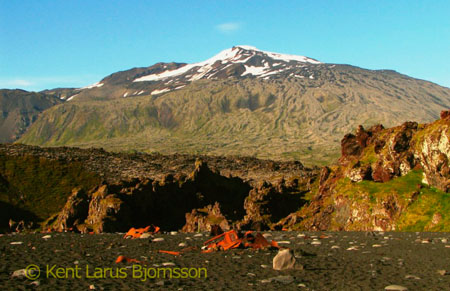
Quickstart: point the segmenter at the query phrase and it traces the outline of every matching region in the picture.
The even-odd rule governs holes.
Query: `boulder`
[[[294,252],[290,249],[281,249],[273,259],[273,269],[276,270],[284,270],[298,268],[303,268],[299,265],[296,265],[296,258],[295,260]]]
[[[440,115],[440,119],[445,119],[450,117],[450,110],[444,110],[442,111],[441,111]]]

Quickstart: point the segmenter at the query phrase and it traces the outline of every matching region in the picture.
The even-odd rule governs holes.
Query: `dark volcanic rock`
[[[442,112],[441,110],[440,117],[441,119],[445,119],[449,117],[450,117],[450,110],[443,110]]]
[[[93,189],[86,195],[76,191],[71,196],[56,221],[50,221],[52,230],[62,231],[77,227],[81,232],[93,231],[97,233],[106,232],[125,231],[131,227],[141,227],[153,224],[160,226],[164,230],[180,229],[186,224],[186,229],[191,229],[195,227],[209,230],[208,218],[212,218],[212,224],[217,224],[226,230],[228,221],[237,221],[244,217],[244,200],[251,188],[248,184],[236,177],[224,177],[208,168],[206,164],[200,160],[195,163],[195,170],[187,177],[167,175],[160,181],[145,179],[136,179],[113,184],[105,184]],[[207,213],[210,217],[199,222],[198,218],[199,208],[205,208]],[[87,201],[90,205],[86,208]]]
[[[186,223],[181,230],[184,232],[201,232],[205,231],[212,232],[218,232],[218,228],[224,231],[228,231],[230,228],[229,222],[227,220],[221,212],[219,203],[216,202],[213,206],[209,205],[201,209],[195,209],[190,213],[186,213]]]
[[[303,199],[304,192],[299,190],[295,182],[289,186],[282,179],[278,184],[274,185],[263,181],[259,186],[252,189],[245,200],[244,207],[246,211],[246,215],[242,221],[238,223],[238,227],[244,229],[262,230],[271,228],[276,226],[281,228],[281,226],[277,224],[280,220],[299,209],[305,202]]]
[[[101,148],[95,148],[83,149],[71,147],[51,147],[47,148],[17,144],[0,144],[0,154],[11,156],[32,156],[69,163],[74,162],[81,162],[84,168],[103,177],[107,183],[117,183],[135,178],[163,179],[166,175],[179,176],[186,176],[194,172],[196,159],[200,159],[216,170],[223,176],[230,176],[239,177],[243,180],[255,184],[261,180],[274,181],[281,176],[288,178],[295,176],[308,176],[313,169],[305,168],[302,163],[295,161],[284,162],[280,161],[262,160],[251,157],[227,157],[179,154],[167,155],[139,153],[126,153],[108,152]]]
[[[53,229],[57,231],[62,231],[74,228],[83,223],[87,213],[88,213],[89,207],[88,197],[84,190],[80,189],[74,189],[71,195],[68,199],[64,207],[58,216],[53,224]]]

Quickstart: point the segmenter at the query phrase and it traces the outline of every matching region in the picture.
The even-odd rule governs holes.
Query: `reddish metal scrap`
[[[181,253],[177,251],[172,251],[162,250],[157,251],[160,253],[164,253],[173,255],[177,256],[181,255]]]
[[[133,238],[139,238],[143,233],[147,233],[148,232],[152,234],[158,233],[160,229],[158,226],[151,225],[144,228],[137,228],[137,229],[133,227],[124,235],[124,238],[130,237]]]
[[[116,260],[115,262],[118,263],[124,262],[131,263],[131,262],[136,263],[142,263],[141,261],[134,259],[126,257],[127,256],[120,255]]]
[[[258,233],[254,236],[252,231],[247,231],[241,239],[238,234],[235,230],[229,231],[214,237],[205,242],[206,250],[202,251],[205,253],[211,252],[218,249],[226,250],[240,247],[241,246],[248,248],[259,249],[267,247],[274,247],[279,248],[278,244],[274,241],[268,242],[264,236]]]
[[[197,247],[187,247],[179,251],[174,251],[162,250],[158,250],[159,253],[163,253],[173,255],[178,256],[186,252],[193,251],[193,250],[197,250]]]
[[[204,245],[206,245],[207,249],[219,249],[227,250],[231,248],[236,248],[240,245],[242,241],[238,236],[237,232],[234,230],[230,230],[232,231],[229,231],[214,237],[205,242]]]

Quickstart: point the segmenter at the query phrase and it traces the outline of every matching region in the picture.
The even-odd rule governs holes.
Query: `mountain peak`
[[[304,56],[284,54],[277,53],[259,50],[255,47],[246,45],[239,45],[223,50],[216,55],[202,62],[190,64],[186,64],[176,69],[161,71],[163,72],[153,73],[136,78],[133,82],[152,81],[159,81],[184,75],[188,82],[206,78],[216,78],[220,76],[230,76],[229,72],[231,67],[237,68],[240,67],[237,71],[233,69],[232,76],[241,76],[252,75],[261,78],[301,66],[321,64],[319,61]]]

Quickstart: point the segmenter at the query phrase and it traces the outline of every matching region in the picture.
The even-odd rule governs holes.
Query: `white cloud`
[[[241,24],[237,22],[229,22],[227,23],[223,23],[216,26],[216,29],[223,33],[231,33],[240,29],[241,28]]]
[[[76,88],[85,86],[88,84],[98,81],[100,77],[98,76],[87,76],[54,76],[36,77],[32,77],[0,78],[0,89],[11,89],[22,88],[27,90],[31,90],[38,91],[45,89],[50,89],[58,87],[74,87]]]
[[[28,87],[34,85],[34,83],[28,80],[22,79],[13,79],[9,80],[0,80],[0,87]]]

